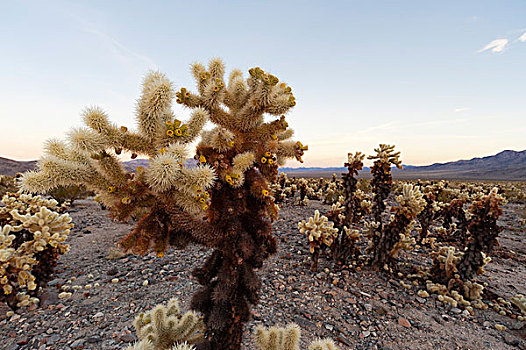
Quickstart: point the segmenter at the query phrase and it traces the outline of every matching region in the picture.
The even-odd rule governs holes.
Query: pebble
[[[411,326],[410,322],[406,319],[402,317],[399,317],[398,320],[398,324],[403,327],[408,328],[412,327]]]

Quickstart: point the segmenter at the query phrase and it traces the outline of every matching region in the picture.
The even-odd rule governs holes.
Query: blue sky
[[[344,162],[347,152],[361,151],[369,155],[379,143],[396,144],[405,164],[421,165],[494,154],[505,149],[526,150],[526,1],[498,1],[223,1],[2,1],[0,8],[0,156],[22,160],[39,158],[44,140],[53,137],[62,138],[70,127],[81,125],[80,110],[89,105],[103,106],[114,122],[133,127],[135,100],[139,94],[141,79],[149,68],[162,70],[179,87],[194,88],[188,66],[195,61],[207,62],[212,57],[223,57],[228,69],[259,66],[291,85],[298,103],[287,118],[298,139],[311,148],[305,157],[305,166],[339,166]],[[176,105],[175,113],[185,117],[188,112]]]

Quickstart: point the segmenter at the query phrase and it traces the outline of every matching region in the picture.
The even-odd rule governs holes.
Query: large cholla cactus
[[[426,203],[418,187],[415,187],[411,184],[404,184],[402,194],[396,197],[396,201],[400,204],[394,208],[395,214],[391,221],[381,229],[375,230],[370,249],[374,255],[371,258],[371,264],[377,268],[382,268],[387,265],[391,265],[394,258],[400,249],[405,248],[409,248],[410,244],[415,242],[406,233],[411,223],[423,209]]]
[[[258,347],[258,350],[299,350],[299,341],[301,334],[301,332],[298,326],[294,324],[290,324],[283,328],[272,327],[268,329],[261,326],[257,327],[254,336],[255,343]],[[322,340],[318,340],[314,342],[309,346],[308,350],[336,350],[336,347],[333,341],[329,339],[324,339]]]
[[[240,349],[243,327],[250,315],[250,304],[257,303],[260,281],[254,270],[262,266],[264,260],[276,250],[277,243],[271,233],[271,221],[277,217],[278,209],[269,193],[269,184],[276,180],[278,167],[288,158],[300,160],[307,147],[288,139],[293,135],[284,116],[296,103],[290,87],[259,68],[250,69],[246,80],[238,69],[232,72],[227,84],[224,80],[224,64],[215,58],[206,69],[202,64],[192,64],[192,71],[197,83],[197,93],[182,88],[175,94],[171,83],[162,73],[149,73],[144,82],[142,95],[138,102],[137,112],[138,132],[110,123],[101,108],[88,108],[83,117],[89,129],[78,129],[70,132],[70,145],[54,141],[47,143],[47,154],[39,163],[39,171],[25,174],[21,187],[28,191],[43,191],[58,185],[83,184],[89,189],[98,192],[103,203],[110,208],[117,219],[139,218],[136,228],[121,242],[124,248],[141,254],[153,249],[161,256],[168,245],[183,247],[192,242],[216,248],[203,267],[194,271],[194,276],[203,287],[192,299],[192,308],[203,313],[206,329],[205,340],[195,345],[199,349]],[[150,157],[149,166],[134,173],[126,173],[117,155],[123,151]],[[193,110],[189,121],[185,123],[175,118],[170,107],[173,100]],[[200,135],[201,139],[198,144],[195,157],[199,164],[194,167],[184,166],[187,155],[186,146]],[[212,130],[200,133],[207,119],[216,125]],[[267,123],[264,119],[266,114],[278,118]]]
[[[72,226],[69,214],[60,214],[55,211],[59,209],[56,200],[47,200],[40,197],[16,193],[8,193],[2,199],[4,206],[0,208],[0,301],[4,301],[13,308],[27,306],[38,302],[38,297],[39,288],[45,286],[50,277],[59,256],[67,251],[69,247],[65,242]]]
[[[338,234],[338,229],[333,227],[334,223],[333,222],[329,222],[327,217],[320,215],[319,211],[316,209],[314,216],[309,218],[308,221],[303,220],[297,224],[301,234],[306,233],[310,247],[310,251],[312,256],[311,271],[316,271],[321,250],[327,247],[330,247]]]
[[[170,299],[167,305],[158,305],[150,311],[146,313],[142,313],[135,319],[134,324],[140,342],[129,349],[147,349],[151,346],[154,350],[167,350],[177,346],[181,346],[185,343],[193,344],[203,338],[204,325],[201,319],[192,310],[182,314],[177,299]]]

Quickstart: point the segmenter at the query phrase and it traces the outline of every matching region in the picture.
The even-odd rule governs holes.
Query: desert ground
[[[310,272],[309,244],[297,228],[297,222],[312,215],[316,209],[325,212],[330,206],[311,199],[309,206],[298,206],[289,200],[282,204],[279,219],[272,225],[279,244],[278,253],[268,260],[259,273],[263,282],[260,303],[252,309],[252,319],[245,329],[244,348],[252,349],[251,331],[258,325],[284,325],[293,322],[302,328],[301,349],[306,348],[313,339],[331,337],[341,349],[526,349],[526,322],[503,316],[492,309],[476,310],[473,317],[466,311],[440,303],[435,295],[423,299],[416,294],[423,286],[409,286],[411,281],[365,267],[358,269],[341,268],[322,255],[317,273]],[[133,225],[113,222],[94,200],[77,200],[69,211],[75,226],[69,238],[70,250],[61,257],[53,278],[42,296],[40,306],[17,312],[13,317],[5,318],[5,310],[0,311],[0,348],[9,350],[22,349],[123,349],[137,340],[132,324],[136,315],[175,296],[186,308],[198,285],[191,277],[192,269],[200,265],[211,251],[195,245],[183,250],[170,250],[164,257],[124,255],[115,247],[118,240],[132,229]],[[479,277],[479,281],[488,283],[484,300],[488,302],[499,297],[507,299],[518,294],[526,294],[526,232],[520,217],[520,204],[508,203],[498,223],[504,227],[485,274]],[[400,254],[399,263],[431,264],[424,247]],[[65,288],[74,293],[69,299],[59,299],[58,295]],[[505,330],[497,330],[496,325],[506,326]]]

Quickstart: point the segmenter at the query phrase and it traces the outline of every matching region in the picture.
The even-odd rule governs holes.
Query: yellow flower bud
[[[124,198],[123,197],[121,201],[124,205],[125,203],[126,205],[131,203],[131,199],[129,197],[125,197]]]
[[[268,196],[269,195],[269,191],[265,189],[263,189],[262,192],[263,196]]]
[[[166,133],[169,137],[174,137],[174,131],[172,130],[167,130]]]
[[[166,152],[166,148],[162,147],[164,148],[159,149],[159,153],[162,154],[164,154]]]
[[[168,126],[173,125],[173,122],[169,120],[164,123]]]
[[[231,141],[227,144],[231,147],[235,146],[234,145],[234,141],[233,140]]]
[[[277,140],[278,138],[279,137],[275,134],[273,134],[272,137],[272,139]]]
[[[122,132],[127,132],[128,130],[129,129],[125,126],[121,126],[120,129]]]
[[[206,203],[206,199],[205,198],[201,198],[200,197],[199,202],[203,204]]]
[[[114,193],[116,190],[117,189],[113,186],[109,186],[111,187],[108,187],[108,193]]]
[[[232,181],[232,177],[230,175],[226,175],[225,178],[226,181],[228,182]]]
[[[206,157],[203,155],[202,154],[199,158],[199,162],[202,163],[206,163]]]
[[[182,133],[181,129],[176,129],[175,131],[175,135],[180,137],[181,135],[182,137]]]
[[[164,252],[158,252],[157,255],[158,258],[162,258],[164,256]]]
[[[205,204],[202,208],[205,212],[208,208],[208,205]]]
[[[273,159],[269,159],[268,161],[268,165],[269,163],[270,165],[274,163],[274,160]]]
[[[260,161],[263,165],[264,164],[267,162],[267,158],[263,157],[262,157]]]
[[[271,152],[269,151],[268,150],[265,154],[266,157],[270,157],[271,156]]]

